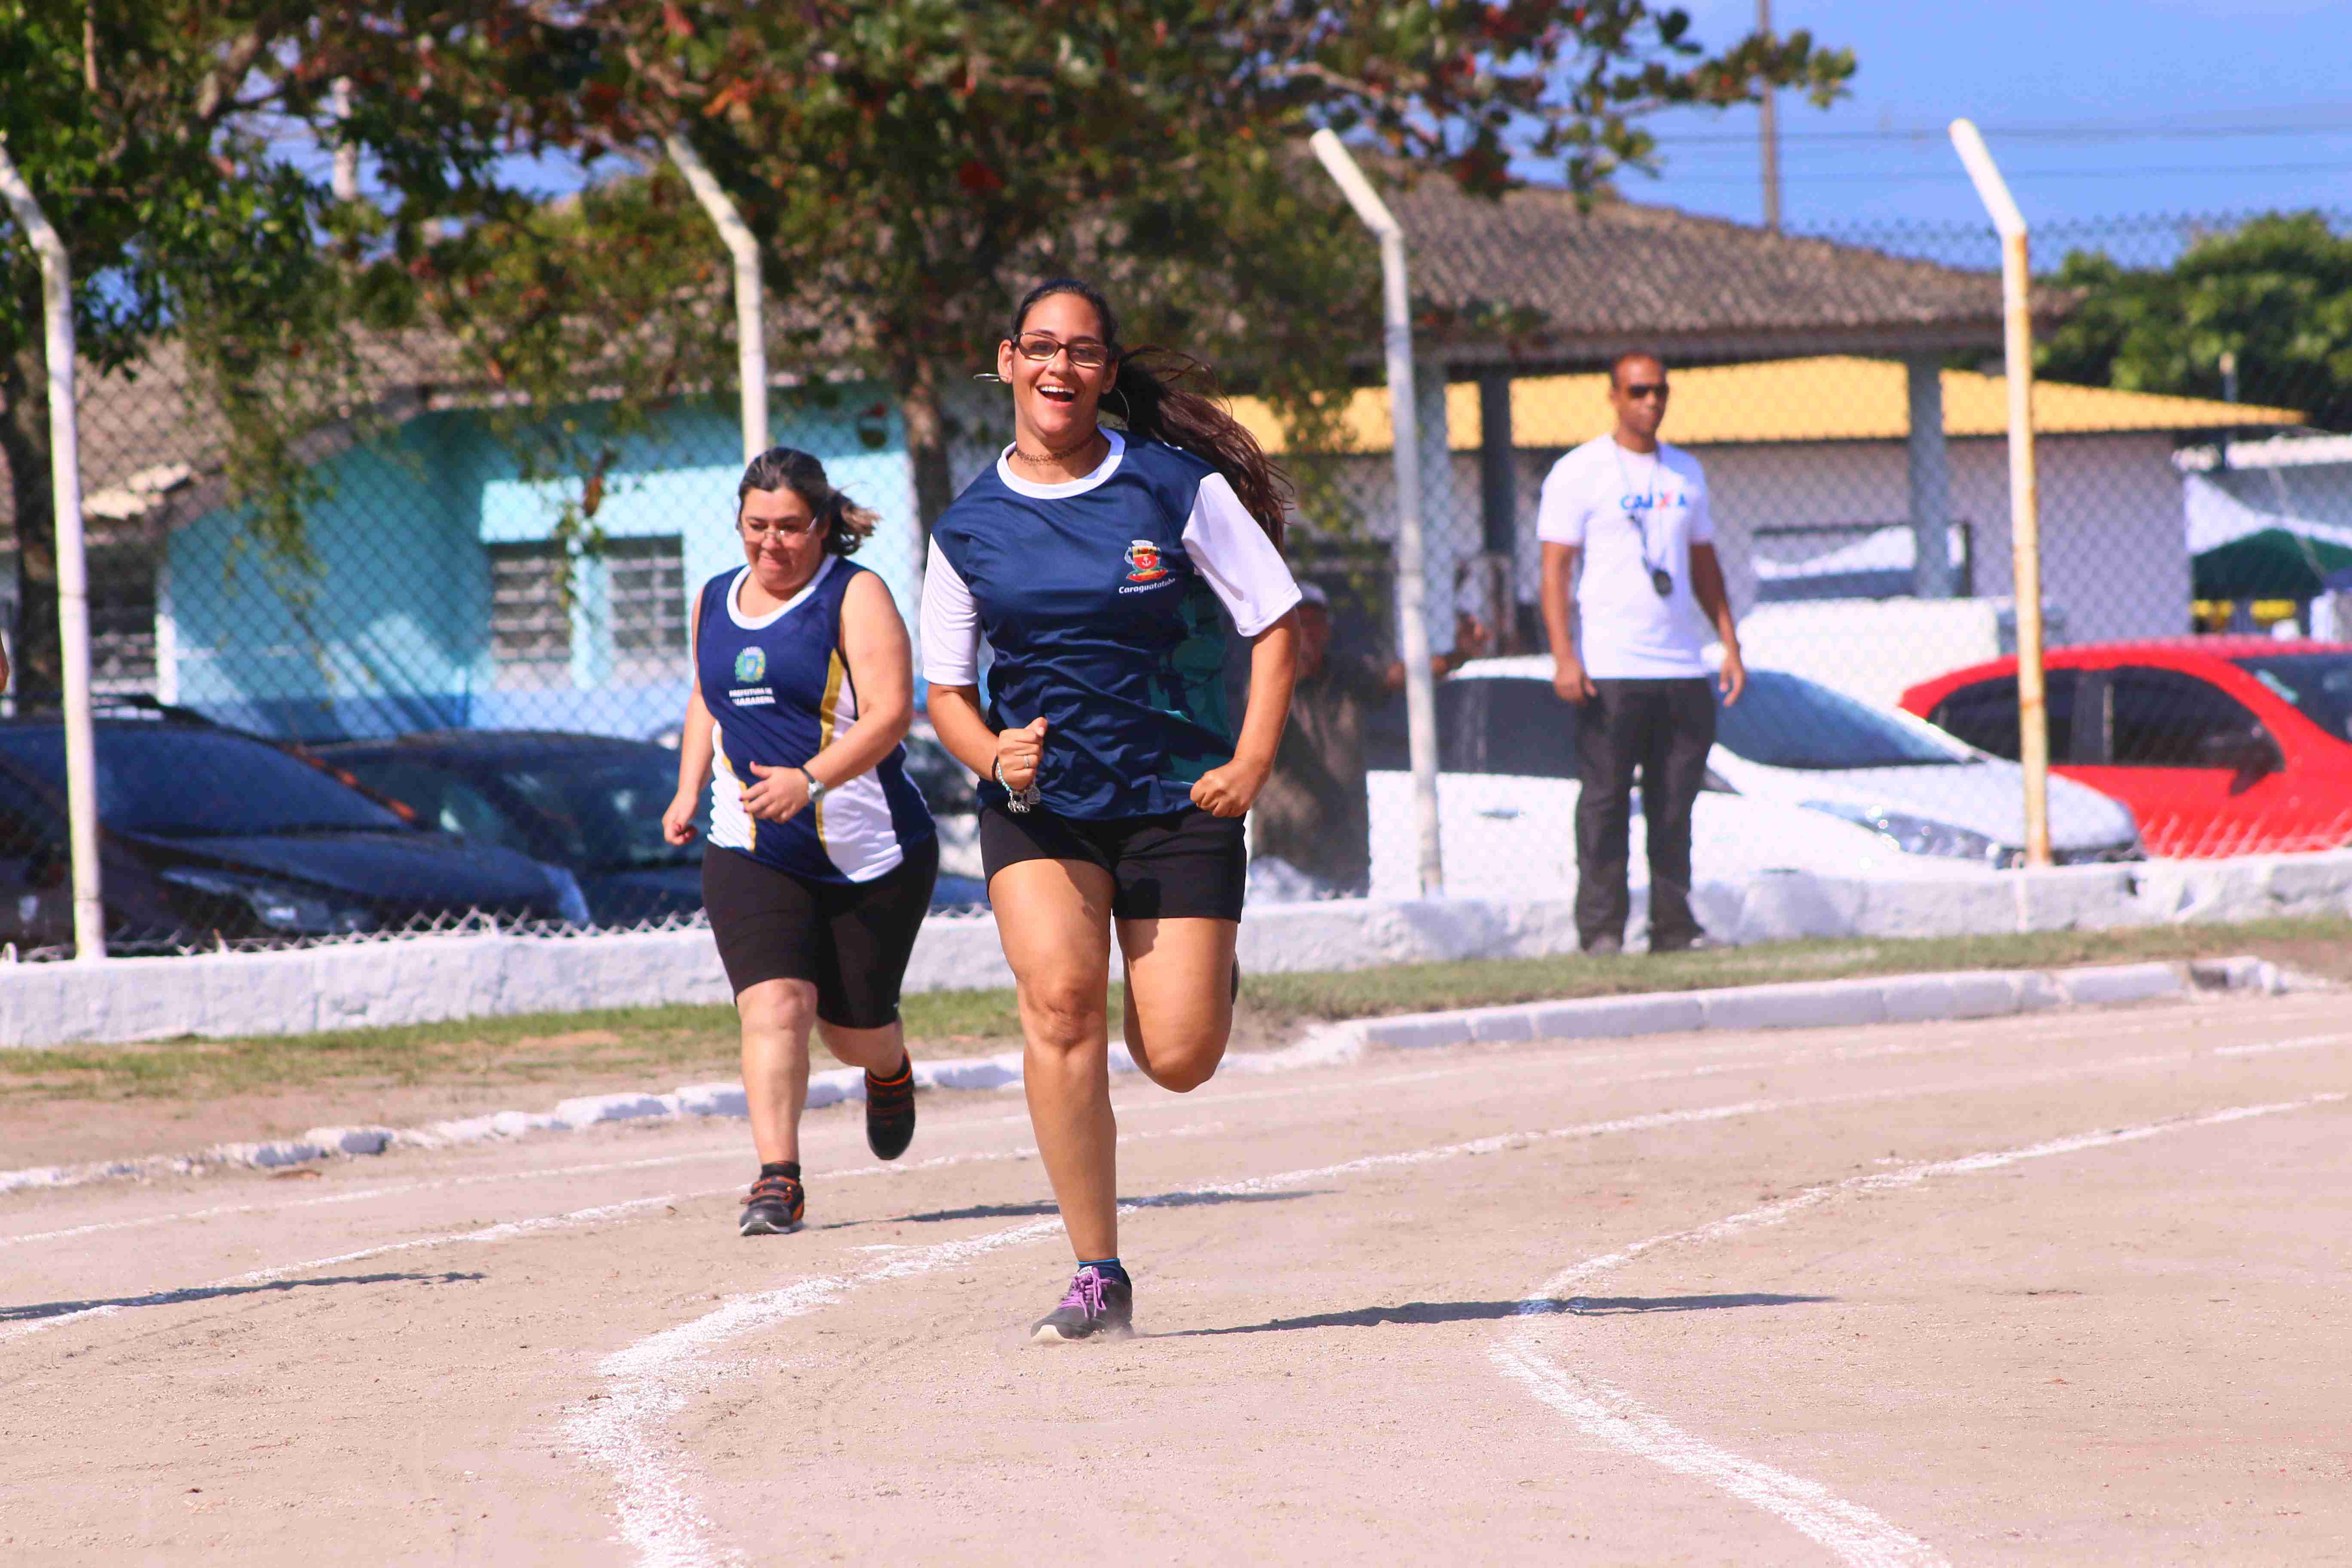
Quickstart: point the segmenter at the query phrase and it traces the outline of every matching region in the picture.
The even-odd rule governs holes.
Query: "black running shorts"
[[[1220,817],[1198,806],[1161,815],[1094,820],[1060,816],[1040,807],[1017,815],[999,804],[982,804],[979,833],[984,872],[990,879],[1008,865],[1040,858],[1083,862],[1101,868],[1113,878],[1113,914],[1119,919],[1208,918],[1240,921],[1246,874],[1243,817]]]
[[[908,847],[901,865],[884,876],[864,883],[835,884],[807,881],[734,850],[711,846],[704,853],[702,878],[705,910],[731,986],[737,994],[761,982],[782,978],[809,982],[816,987],[818,1018],[838,1026],[865,1029],[885,1026],[897,1019],[901,982],[929,903],[938,865],[938,840],[929,838]]]

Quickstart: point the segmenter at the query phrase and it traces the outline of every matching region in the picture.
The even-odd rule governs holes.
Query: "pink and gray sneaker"
[[[1132,1333],[1132,1286],[1127,1279],[1103,1274],[1089,1265],[1079,1268],[1057,1308],[1033,1326],[1032,1342],[1038,1343],[1067,1342],[1100,1337],[1127,1337]]]

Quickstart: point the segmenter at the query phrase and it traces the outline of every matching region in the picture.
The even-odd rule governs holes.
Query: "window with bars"
[[[545,541],[490,546],[492,654],[501,684],[534,685],[568,677],[572,653],[572,622],[566,589],[569,559],[560,542]]]
[[[678,535],[612,540],[604,551],[614,657],[628,663],[672,660],[683,655],[688,645],[682,540]]]

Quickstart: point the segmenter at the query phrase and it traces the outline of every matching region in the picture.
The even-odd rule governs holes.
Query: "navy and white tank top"
[[[810,582],[784,604],[757,617],[745,614],[740,597],[749,566],[713,576],[701,590],[697,618],[696,670],[703,700],[715,721],[710,842],[810,881],[858,884],[884,876],[901,864],[906,849],[935,836],[935,827],[919,792],[904,773],[904,746],[895,747],[874,769],[828,789],[823,800],[782,823],[756,819],[742,807],[740,793],[759,778],[750,765],[800,766],[856,725],[860,714],[855,679],[841,648],[841,609],[848,586],[865,569],[829,554]]]

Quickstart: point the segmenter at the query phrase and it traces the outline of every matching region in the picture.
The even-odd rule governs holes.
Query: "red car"
[[[2050,756],[2053,770],[2130,806],[2151,855],[2202,857],[2352,847],[2352,644],[2212,637],[2057,647],[2047,654]],[[2014,658],[1948,673],[1907,689],[1900,705],[1973,745],[2008,759],[2020,755]]]

